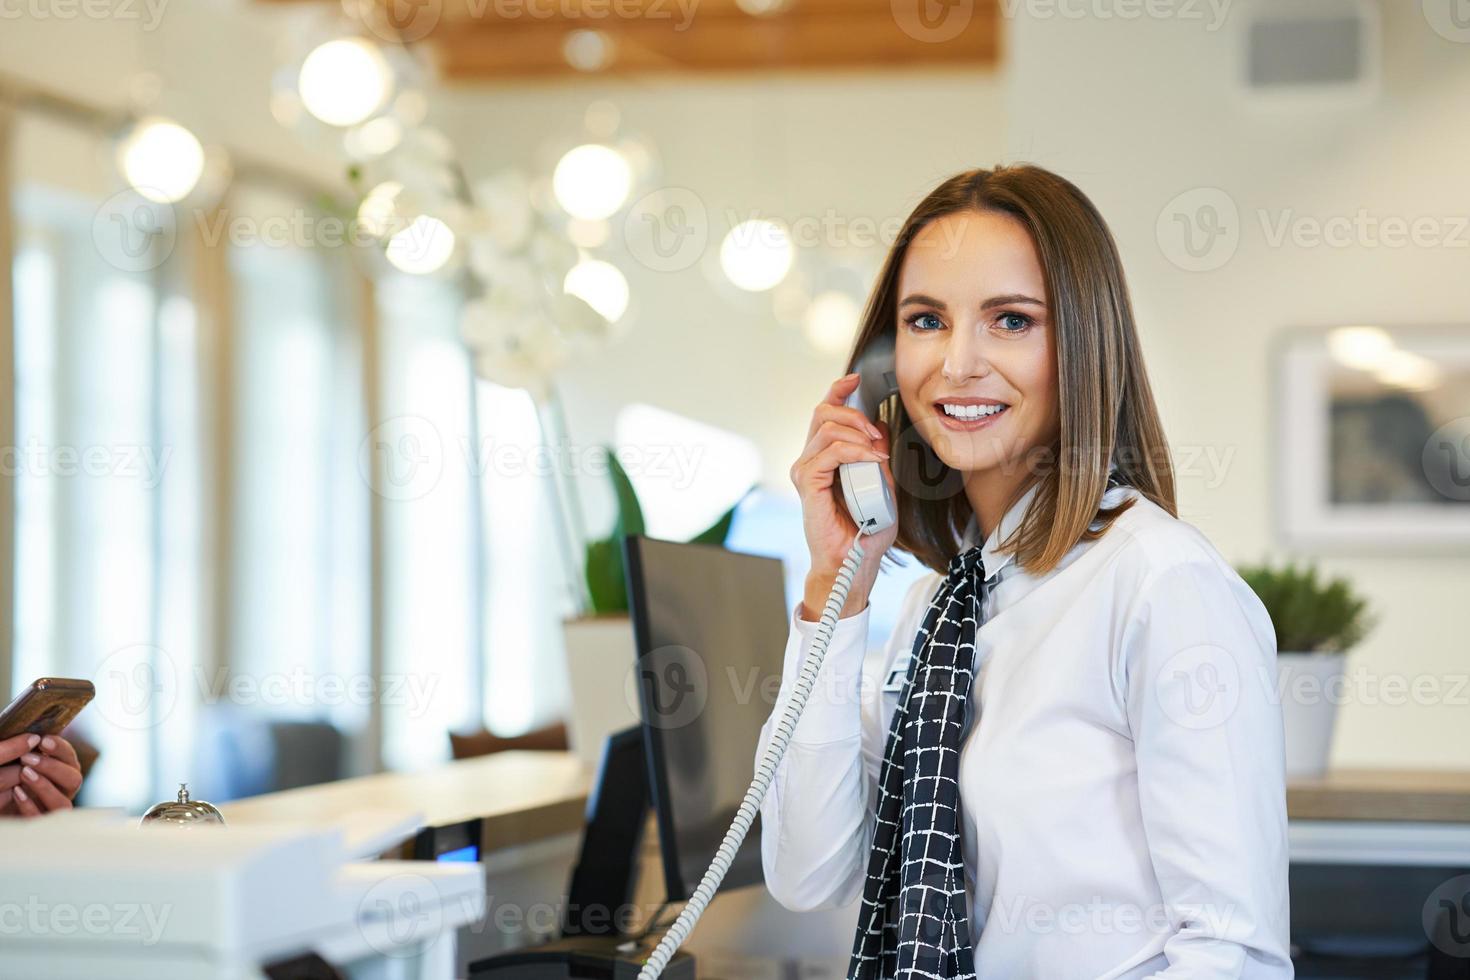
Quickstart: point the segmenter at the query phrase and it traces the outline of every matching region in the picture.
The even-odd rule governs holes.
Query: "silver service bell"
[[[225,821],[220,811],[208,802],[191,800],[186,783],[182,783],[176,800],[161,802],[151,807],[141,818],[139,827],[158,825],[166,825],[188,827],[203,825],[224,825]]]

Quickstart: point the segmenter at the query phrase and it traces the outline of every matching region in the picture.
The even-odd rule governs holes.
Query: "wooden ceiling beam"
[[[415,16],[431,16],[430,31],[417,30],[446,80],[496,80],[520,76],[580,76],[567,62],[563,48],[569,33],[580,29],[600,31],[612,42],[611,60],[601,74],[733,72],[796,69],[880,69],[971,66],[990,67],[999,61],[1002,27],[999,0],[791,0],[787,10],[764,16],[748,15],[735,0],[379,0],[386,4],[424,4]],[[929,16],[962,18],[963,30],[928,29],[917,18],[921,9]],[[276,4],[303,0],[270,0]]]
[[[869,68],[880,69],[995,65],[999,55],[999,33],[995,22],[971,23],[959,37],[938,43],[916,39],[900,29],[889,13],[834,17],[818,14],[790,14],[777,18],[696,18],[681,32],[667,22],[623,20],[594,27],[609,37],[614,48],[607,72],[731,72],[752,70]],[[573,74],[565,59],[562,48],[569,32],[585,25],[508,23],[439,35],[433,43],[436,61],[445,78],[459,80],[525,75]]]
[[[447,26],[471,24],[488,25],[511,22],[577,22],[625,20],[640,21],[713,19],[735,17],[753,20],[779,20],[785,17],[818,14],[830,16],[864,16],[879,14],[893,18],[894,0],[789,0],[786,9],[762,16],[749,13],[741,7],[740,0],[379,0],[383,3],[439,3],[436,10],[440,24]],[[987,16],[997,13],[1000,0],[928,0],[932,14],[941,15],[953,4]],[[917,7],[921,0],[899,0]]]

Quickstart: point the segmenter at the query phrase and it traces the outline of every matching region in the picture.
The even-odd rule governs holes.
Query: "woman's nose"
[[[947,383],[957,386],[974,377],[980,377],[989,372],[989,365],[981,342],[974,327],[967,325],[952,330],[945,351],[942,373]]]

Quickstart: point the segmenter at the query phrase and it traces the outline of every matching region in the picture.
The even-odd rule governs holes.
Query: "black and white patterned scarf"
[[[957,980],[976,977],[969,929],[961,835],[958,762],[974,669],[975,641],[982,614],[986,577],[979,544],[953,558],[916,637],[908,674],[891,723],[880,771],[875,830],[848,976],[853,980]]]
[[[958,778],[967,707],[975,672],[976,637],[981,625],[988,585],[980,544],[953,558],[916,637],[908,672],[889,730],[880,772],[876,822],[848,976],[852,980],[962,980],[977,977],[969,926]],[[1111,468],[1104,493],[1126,484],[1115,465]]]

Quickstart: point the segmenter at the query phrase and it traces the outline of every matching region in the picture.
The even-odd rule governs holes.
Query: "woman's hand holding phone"
[[[66,739],[53,735],[44,736],[25,733],[0,741],[0,816],[38,816],[46,812],[69,809],[82,783],[82,775],[76,752]]]
[[[805,448],[789,473],[802,501],[804,530],[811,557],[811,567],[806,582],[801,618],[815,622],[821,612],[858,529],[843,505],[837,467],[843,463],[877,461],[891,489],[894,480],[888,463],[889,437],[885,423],[869,421],[862,412],[843,404],[859,383],[859,374],[853,373],[837,380],[814,411]],[[841,616],[845,618],[863,610],[879,569],[881,558],[897,537],[897,523],[863,539],[864,558],[851,586]]]

